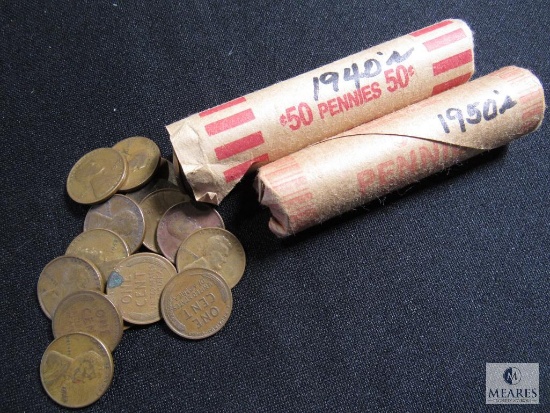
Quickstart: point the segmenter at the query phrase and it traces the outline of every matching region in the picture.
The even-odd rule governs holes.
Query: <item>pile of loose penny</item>
[[[233,234],[225,230],[222,218],[211,206],[194,202],[191,197],[182,191],[172,164],[161,156],[157,145],[146,137],[131,137],[118,143],[112,148],[99,148],[85,155],[72,167],[67,182],[67,192],[74,201],[92,206],[85,218],[84,231],[71,242],[64,255],[49,262],[40,275],[37,289],[39,302],[44,312],[52,321],[54,340],[45,351],[40,366],[41,380],[46,391],[53,400],[66,407],[84,407],[98,400],[106,391],[112,380],[114,367],[111,353],[121,340],[124,330],[132,325],[145,325],[164,319],[169,328],[179,335],[189,339],[203,339],[219,331],[226,324],[232,309],[231,288],[238,283],[244,272],[246,259],[242,246]]]

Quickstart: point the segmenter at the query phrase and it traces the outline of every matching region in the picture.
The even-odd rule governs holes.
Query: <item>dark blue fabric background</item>
[[[547,119],[538,131],[504,148],[487,153],[441,174],[287,240],[278,240],[267,230],[268,211],[259,207],[249,177],[218,208],[228,228],[240,238],[249,258],[245,276],[234,290],[234,311],[225,328],[215,336],[197,343],[180,339],[162,323],[128,330],[114,353],[115,378],[107,394],[87,410],[91,412],[176,411],[196,412],[437,411],[550,411],[549,291],[550,213],[549,124]],[[42,353],[53,338],[49,320],[41,313],[36,296],[36,282],[44,264],[63,253],[71,240],[80,233],[87,209],[72,202],[65,193],[65,179],[74,162],[87,152],[137,134],[155,139],[165,157],[172,153],[165,125],[194,113],[447,18],[464,18],[475,32],[476,78],[510,64],[530,68],[546,86],[550,84],[548,57],[550,19],[547,1],[378,2],[360,1],[129,1],[22,1],[1,1],[1,115],[0,284],[1,336],[0,412],[56,411],[58,407],[42,390],[38,369]],[[540,406],[485,406],[485,362],[540,362]]]

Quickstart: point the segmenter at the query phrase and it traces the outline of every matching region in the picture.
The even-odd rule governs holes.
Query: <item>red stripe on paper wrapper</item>
[[[264,143],[263,134],[262,136],[261,130],[257,132],[216,148],[215,147],[215,152],[218,160],[222,160],[243,152],[258,146]]]
[[[265,162],[269,162],[269,157],[267,153],[266,153],[247,161],[240,164],[225,171],[224,170],[224,175],[226,182],[230,182],[243,177],[248,170],[254,163]]]
[[[427,41],[423,43],[426,48],[429,52],[451,44],[465,38],[466,34],[463,29],[458,29]]]
[[[199,113],[199,117],[204,117],[218,112],[236,105],[242,103],[246,101],[246,98],[243,96],[227,102],[218,106],[209,109]]]
[[[453,23],[453,21],[451,20],[447,20],[440,22],[411,33],[409,34],[415,37],[417,37],[433,31]]]
[[[205,129],[208,135],[211,136],[228,130],[239,126],[255,119],[254,114],[250,108],[246,110],[230,116],[211,123],[205,125]]]
[[[470,78],[472,75],[472,73],[468,73],[464,75],[462,75],[447,81],[434,86],[432,92],[432,96],[440,93],[467,82]]]
[[[472,50],[467,50],[457,54],[448,58],[442,60],[433,64],[433,75],[436,76],[440,74],[459,67],[468,63],[472,62],[473,58]]]

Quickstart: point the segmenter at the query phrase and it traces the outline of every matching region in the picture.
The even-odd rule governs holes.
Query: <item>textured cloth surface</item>
[[[549,253],[550,249],[550,124],[547,119],[538,131],[503,148],[488,153],[291,238],[279,241],[267,230],[268,211],[259,207],[249,176],[218,207],[228,229],[240,239],[248,256],[246,273],[234,290],[234,312],[221,333],[196,343],[179,338],[162,323],[128,330],[114,353],[115,375],[111,388],[89,411],[287,412],[292,411],[518,411],[511,406],[485,406],[485,362],[539,362],[541,403],[528,411],[550,411]],[[550,18],[547,1],[436,2],[210,1],[4,1],[0,3],[1,36],[1,172],[0,226],[1,248],[1,412],[63,411],[43,392],[38,370],[42,353],[53,338],[50,322],[41,311],[36,296],[36,281],[45,264],[63,253],[71,240],[80,233],[87,208],[71,201],[65,193],[66,176],[74,163],[89,150],[109,146],[128,136],[145,135],[156,141],[165,157],[172,156],[166,125],[186,116],[447,18],[461,18],[474,30],[476,78],[511,64],[531,69],[545,85],[550,84],[548,59]]]

